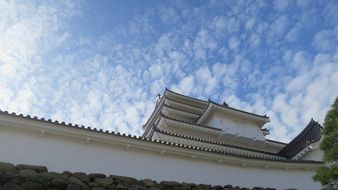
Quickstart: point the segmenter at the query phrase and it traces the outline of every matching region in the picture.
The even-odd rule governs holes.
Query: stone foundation
[[[249,188],[232,187],[232,185],[220,186],[213,186],[205,184],[200,184],[180,183],[172,181],[165,181],[159,182],[149,179],[138,180],[133,178],[113,175],[108,176],[98,173],[88,174],[81,172],[73,172],[66,171],[62,173],[48,172],[48,169],[44,166],[20,165],[14,166],[13,164],[0,162],[0,190],[149,190],[223,190],[250,190]],[[274,190],[273,188],[266,188],[256,187],[251,190]]]

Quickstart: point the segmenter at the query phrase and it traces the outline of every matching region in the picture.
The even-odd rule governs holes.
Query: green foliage
[[[322,167],[317,170],[316,175],[312,178],[316,181],[319,181],[322,185],[326,185],[330,183],[333,179],[338,179],[338,163],[335,164],[329,167]]]
[[[324,152],[324,160],[325,166],[322,167],[318,169],[314,177],[312,178],[316,181],[318,181],[323,185],[329,185],[332,181],[334,179],[338,179],[338,97],[337,97],[329,112],[327,114],[323,125],[324,127],[322,132],[323,136],[323,139],[321,144],[320,147]]]

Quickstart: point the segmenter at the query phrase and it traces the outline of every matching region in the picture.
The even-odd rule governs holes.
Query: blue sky
[[[0,1],[0,109],[26,114],[138,135],[142,134],[142,126],[153,111],[156,94],[164,92],[166,87],[177,92],[203,99],[211,99],[220,103],[226,101],[230,106],[270,116],[271,122],[265,126],[270,129],[271,134],[269,138],[287,142],[303,129],[312,117],[321,123],[332,102],[338,94],[338,1],[290,1],[284,0],[272,1],[106,1]]]

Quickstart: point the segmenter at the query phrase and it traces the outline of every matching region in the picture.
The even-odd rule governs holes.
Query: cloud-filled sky
[[[96,1],[13,1],[0,0],[0,109],[105,129],[138,135],[142,135],[142,127],[154,109],[156,95],[163,92],[167,88],[184,94],[203,99],[211,99],[221,103],[225,100],[230,106],[269,116],[271,121],[267,126],[272,134],[268,138],[287,142],[298,134],[312,118],[321,122],[338,93],[338,1],[279,0],[273,1],[199,1],[195,0],[181,1],[112,1],[108,0]]]

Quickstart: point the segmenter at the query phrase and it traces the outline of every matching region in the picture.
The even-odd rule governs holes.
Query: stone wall
[[[147,190],[145,189],[154,190],[228,190],[250,190],[247,188],[233,187],[232,185],[220,186],[213,186],[205,184],[195,184],[181,183],[170,181],[165,181],[157,182],[150,179],[138,180],[133,178],[113,175],[108,176],[98,173],[88,174],[81,172],[73,172],[66,171],[62,173],[48,172],[48,169],[44,166],[40,166],[24,165],[20,164],[15,166],[13,164],[0,162],[0,190],[75,190]],[[271,188],[266,188],[256,187],[251,189],[254,190],[274,190]]]

